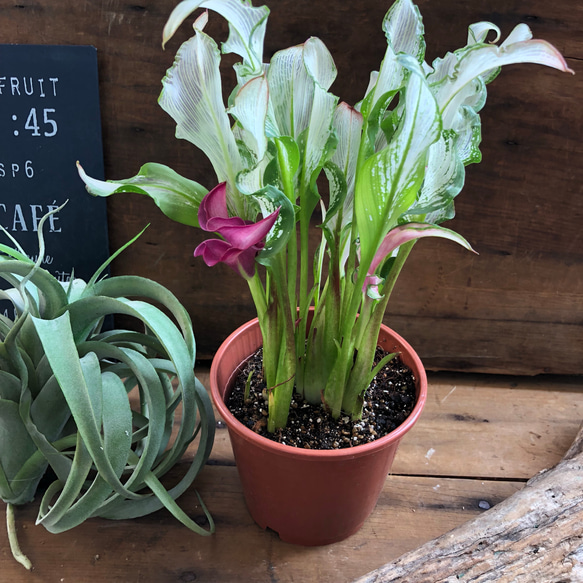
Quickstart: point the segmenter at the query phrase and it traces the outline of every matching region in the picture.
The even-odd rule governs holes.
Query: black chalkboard
[[[96,48],[88,46],[0,45],[0,222],[33,259],[38,255],[38,222],[45,213],[68,200],[66,207],[50,219],[43,230],[46,246],[44,267],[62,281],[68,281],[72,275],[87,280],[108,256],[107,218],[105,200],[92,197],[86,191],[76,169],[76,161],[81,160],[88,174],[100,179],[104,175]],[[0,233],[0,241],[7,243],[8,239],[4,233]]]

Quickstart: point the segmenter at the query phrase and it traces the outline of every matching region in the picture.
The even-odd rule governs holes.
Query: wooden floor
[[[12,560],[5,531],[0,527],[0,582],[5,583],[25,582],[64,583],[267,582],[346,583],[481,513],[520,489],[529,477],[558,462],[574,438],[583,418],[583,377],[549,377],[523,378],[439,373],[429,375],[429,400],[420,421],[403,441],[375,511],[360,532],[344,542],[321,548],[297,547],[280,542],[275,534],[263,531],[252,522],[245,507],[226,430],[219,420],[214,451],[196,486],[216,520],[216,535],[201,538],[180,525],[165,510],[139,520],[117,522],[95,519],[65,533],[54,536],[35,524],[37,503],[16,510],[20,545],[35,566],[30,574]],[[188,492],[179,501],[192,516],[201,513],[195,492]],[[197,373],[205,385],[209,375]]]

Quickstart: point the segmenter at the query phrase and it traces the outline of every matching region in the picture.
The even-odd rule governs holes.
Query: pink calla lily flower
[[[221,183],[209,192],[203,199],[199,207],[198,216],[200,227],[205,231],[218,233],[224,239],[208,239],[197,246],[194,252],[195,257],[202,256],[207,266],[213,266],[220,262],[227,264],[238,273],[247,278],[253,277],[255,268],[255,257],[260,250],[264,248],[264,240],[279,216],[279,209],[257,222],[246,221],[238,217],[229,217],[226,200],[226,183]]]

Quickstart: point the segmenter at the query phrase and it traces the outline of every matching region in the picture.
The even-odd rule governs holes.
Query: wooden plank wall
[[[474,0],[419,1],[426,28],[428,62],[465,43],[467,24],[487,19],[501,26],[504,36],[519,22],[528,22],[536,36],[554,43],[577,73],[575,77],[539,67],[520,65],[510,67],[491,85],[483,123],[482,164],[469,167],[465,189],[457,204],[458,217],[449,225],[465,235],[480,253],[477,257],[448,242],[422,241],[417,245],[397,287],[386,321],[413,342],[428,368],[529,374],[546,373],[583,374],[583,250],[580,232],[583,216],[581,153],[583,69],[583,4],[566,0]],[[0,0],[0,43],[93,44],[99,54],[106,177],[122,178],[135,174],[145,161],[159,161],[212,188],[214,172],[192,145],[174,139],[174,123],[157,105],[160,81],[180,43],[188,37],[189,26],[183,27],[164,52],[160,47],[161,30],[176,0]],[[176,225],[161,215],[150,201],[127,194],[108,203],[111,249],[115,249],[150,222],[148,232],[114,264],[113,273],[136,273],[159,280],[175,292],[191,312],[201,357],[209,357],[233,328],[253,316],[253,308],[245,283],[225,267],[208,269],[191,252],[202,238],[197,231]],[[332,89],[350,104],[358,100],[366,87],[369,71],[378,67],[386,45],[379,25],[388,5],[377,0],[273,0],[264,57],[313,35],[323,39],[336,59],[340,77]],[[209,30],[227,36],[220,17],[211,15]],[[232,82],[231,70],[226,67],[225,80]]]

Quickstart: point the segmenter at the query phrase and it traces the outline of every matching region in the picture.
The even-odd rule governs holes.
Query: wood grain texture
[[[468,167],[466,186],[457,203],[458,217],[449,225],[467,237],[481,255],[472,256],[448,242],[422,241],[417,245],[396,289],[386,321],[405,333],[430,367],[436,369],[528,374],[549,373],[583,374],[582,343],[583,284],[581,232],[583,209],[581,153],[583,72],[583,5],[565,0],[549,3],[542,0],[475,0],[419,1],[425,24],[428,62],[464,44],[468,23],[486,19],[499,25],[506,36],[517,22],[528,22],[536,36],[554,43],[577,73],[574,77],[533,65],[509,66],[489,88],[489,99],[483,114],[482,164]],[[92,44],[98,48],[106,177],[121,178],[135,174],[145,161],[162,162],[211,188],[215,181],[211,167],[193,146],[174,138],[174,122],[156,105],[162,76],[171,64],[175,50],[189,33],[186,25],[163,52],[160,46],[161,30],[176,0],[146,0],[131,3],[118,0],[27,0],[19,3],[0,0],[0,38],[7,43]],[[137,273],[161,281],[178,295],[193,317],[201,357],[209,357],[233,328],[253,316],[254,310],[244,281],[225,267],[207,268],[191,254],[202,235],[163,218],[153,203],[133,194],[111,200],[108,206],[111,249],[116,249],[150,222],[147,233],[114,263],[113,273]],[[362,98],[370,70],[377,69],[384,52],[385,40],[379,25],[389,4],[372,0],[349,4],[341,0],[280,0],[272,3],[264,56],[314,35],[323,39],[335,57],[339,75],[332,91],[351,104]],[[220,18],[212,14],[208,32],[226,38],[226,31]],[[225,83],[233,82],[229,62],[224,71]]]
[[[543,581],[547,583],[575,582],[583,580],[583,492],[581,488],[583,477],[583,426],[571,447],[557,466],[532,478],[524,488],[486,513],[359,579],[354,583],[404,583],[414,579],[416,583],[450,583],[461,580],[471,583],[526,583]]]
[[[15,510],[20,546],[33,562],[34,570],[28,573],[10,557],[5,530],[0,527],[0,582],[5,583],[179,583],[194,581],[205,583],[273,583],[315,581],[322,583],[341,583],[351,581],[480,515],[523,488],[527,478],[557,463],[573,440],[581,420],[581,381],[573,378],[514,378],[440,373],[429,375],[429,399],[421,419],[403,441],[376,508],[359,533],[340,543],[320,548],[305,548],[282,543],[274,533],[264,531],[254,524],[246,509],[226,430],[218,425],[217,438],[208,464],[194,484],[216,521],[217,533],[210,537],[195,536],[164,511],[140,519],[128,521],[91,520],[70,531],[56,535],[34,525],[39,502]],[[203,516],[195,490],[190,488],[178,501],[192,518]],[[168,477],[168,486],[185,470],[182,464]],[[198,377],[208,386],[208,372],[200,367]],[[5,521],[2,507],[0,521]]]
[[[402,440],[392,470],[397,475],[516,480],[527,480],[538,472],[558,463],[573,440],[583,417],[583,383],[579,378],[563,379],[512,377],[442,373],[429,375],[428,397],[425,408],[418,423]],[[219,423],[210,460],[212,464],[233,464],[233,455],[226,427]],[[202,382],[206,382],[205,375],[199,375]]]
[[[252,520],[246,510],[235,467],[206,467],[196,485],[216,522],[217,533],[211,537],[202,538],[187,530],[162,511],[145,518],[126,521],[91,520],[70,531],[57,535],[50,534],[42,526],[34,527],[37,503],[16,511],[19,540],[34,566],[34,571],[27,572],[13,560],[7,547],[5,532],[0,528],[0,569],[2,583],[180,583],[194,581],[198,583],[280,583],[296,581],[317,581],[321,583],[340,583],[350,581],[386,561],[418,546],[420,540],[425,541],[441,534],[484,512],[479,506],[480,500],[501,501],[522,487],[522,483],[508,482],[452,480],[440,481],[440,490],[435,492],[435,479],[395,477],[389,479],[373,515],[359,533],[340,543],[320,548],[298,547],[281,542],[274,533],[261,530]],[[200,516],[200,507],[194,491],[190,490],[181,497],[180,504],[192,516]],[[0,520],[4,520],[4,508],[0,512]]]

